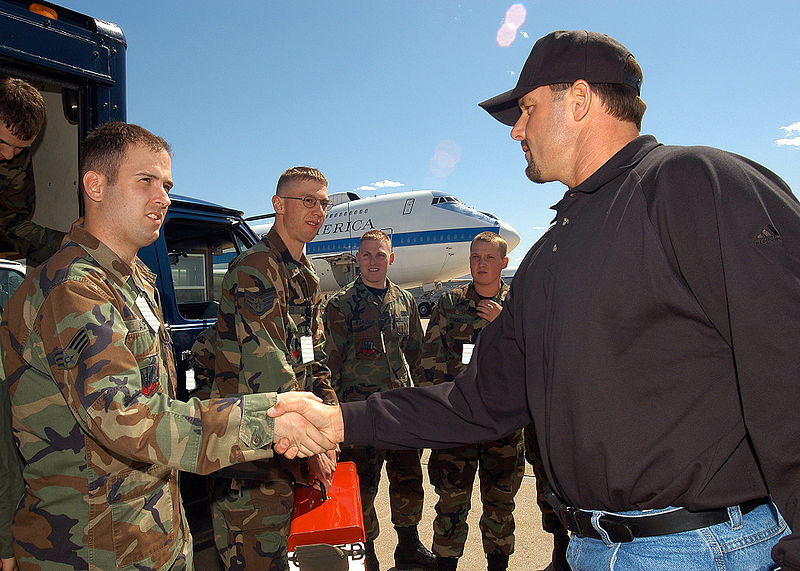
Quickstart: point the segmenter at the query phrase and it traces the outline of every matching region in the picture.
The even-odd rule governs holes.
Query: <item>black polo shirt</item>
[[[343,406],[347,441],[369,442],[380,447],[440,447],[501,437],[533,420],[549,480],[561,497],[576,507],[617,511],[677,506],[712,510],[771,494],[791,526],[800,528],[800,208],[785,183],[765,168],[742,157],[711,148],[662,146],[651,136],[641,136],[626,146],[582,184],[569,190],[555,208],[557,216],[547,233],[533,246],[518,269],[500,317],[482,332],[470,367],[451,384],[376,394],[366,402]],[[786,568],[800,568],[800,541],[795,534],[781,541],[773,556]]]

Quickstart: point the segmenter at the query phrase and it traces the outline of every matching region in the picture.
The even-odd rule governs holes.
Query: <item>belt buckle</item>
[[[621,521],[616,521],[604,515],[599,518],[598,525],[607,533],[609,540],[613,543],[625,543],[633,541],[634,537],[633,533],[629,525]]]
[[[585,535],[579,519],[576,515],[581,511],[571,506],[563,506],[564,517],[567,528],[580,536]]]

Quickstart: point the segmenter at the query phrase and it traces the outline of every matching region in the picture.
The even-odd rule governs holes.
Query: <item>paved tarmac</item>
[[[509,563],[509,571],[532,571],[544,569],[551,561],[552,537],[543,531],[541,525],[541,514],[536,503],[535,481],[531,466],[526,463],[526,470],[521,487],[516,497],[515,521],[516,525],[516,546]],[[393,555],[397,540],[397,536],[391,523],[388,496],[388,485],[384,469],[381,485],[375,505],[379,516],[381,531],[376,541],[376,551],[383,571],[395,571]],[[486,569],[486,560],[484,555],[478,523],[482,511],[477,481],[473,487],[472,506],[468,517],[469,533],[463,557],[460,559],[458,569],[462,571],[480,571]],[[422,522],[419,527],[420,537],[423,543],[430,549],[432,540],[432,524],[435,514],[434,507],[437,497],[427,478],[427,462],[429,451],[423,453],[423,466],[425,503]]]
[[[537,571],[545,568],[551,561],[552,537],[542,530],[540,512],[536,503],[536,490],[532,467],[526,463],[526,470],[521,487],[516,497],[515,519],[516,525],[516,546],[509,563],[509,571]],[[384,467],[379,492],[375,503],[380,523],[381,532],[375,543],[382,571],[395,571],[393,554],[398,540],[391,521],[388,494],[388,484]],[[464,552],[457,568],[461,571],[479,571],[487,569],[478,522],[482,511],[477,476],[473,486],[472,505],[468,518],[469,533]],[[430,451],[425,451],[422,458],[423,466],[425,504],[419,530],[421,541],[430,549],[432,542],[432,525],[435,514],[434,508],[437,497],[427,478],[427,462]],[[199,571],[220,569],[213,548],[196,555],[195,568]],[[422,319],[423,331],[427,326],[428,319]]]
[[[516,499],[515,519],[516,523],[516,548],[510,559],[508,571],[534,571],[543,569],[551,562],[552,538],[542,530],[540,512],[536,504],[536,490],[532,468],[526,464],[526,473]],[[397,540],[397,536],[391,523],[388,495],[388,484],[384,469],[381,483],[375,505],[379,516],[381,531],[376,543],[376,552],[380,562],[382,571],[395,571],[393,555]],[[479,571],[487,569],[478,523],[481,512],[478,484],[473,486],[472,507],[468,516],[469,532],[463,557],[459,561],[458,571]],[[435,514],[434,507],[437,497],[427,478],[427,462],[430,451],[424,451],[423,463],[425,503],[422,521],[419,526],[421,540],[430,549],[432,540],[432,524]],[[210,548],[195,554],[195,570],[200,571],[217,571],[222,569],[214,549]]]

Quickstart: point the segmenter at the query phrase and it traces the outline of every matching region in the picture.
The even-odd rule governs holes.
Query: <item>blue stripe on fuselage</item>
[[[398,233],[392,234],[392,244],[393,248],[405,246],[426,245],[441,243],[464,242],[469,242],[478,234],[485,231],[491,231],[498,232],[500,226],[492,227],[483,226],[476,228],[464,228]],[[354,251],[358,249],[360,236],[356,237],[328,240],[314,240],[306,245],[306,255]]]

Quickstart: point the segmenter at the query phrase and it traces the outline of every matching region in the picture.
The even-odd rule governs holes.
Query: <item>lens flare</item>
[[[518,3],[513,5],[507,10],[503,24],[498,30],[496,38],[497,43],[502,47],[509,47],[515,40],[518,29],[524,24],[526,17],[526,10],[524,6]]]
[[[515,30],[519,28],[524,24],[526,17],[526,8],[521,4],[514,4],[507,10],[505,18],[505,24],[512,26]]]
[[[511,27],[507,24],[503,24],[498,31],[496,40],[498,45],[502,47],[509,47],[514,41],[516,37],[516,28]]]
[[[430,161],[430,171],[436,178],[445,178],[451,174],[454,170],[456,165],[461,159],[461,148],[454,140],[443,140],[438,144]]]

